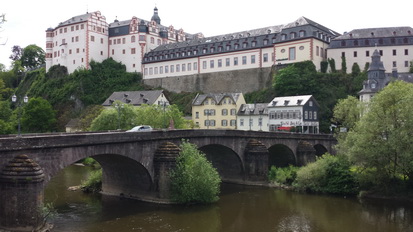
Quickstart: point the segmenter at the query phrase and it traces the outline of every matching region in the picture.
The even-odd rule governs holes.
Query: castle
[[[370,57],[375,49],[379,50],[385,69],[391,71],[396,70],[400,73],[407,73],[410,67],[410,63],[413,59],[413,36],[411,27],[378,28],[368,29],[357,29],[341,35],[333,30],[304,17],[298,19],[290,23],[211,37],[204,37],[201,33],[193,34],[186,33],[182,28],[178,30],[171,26],[163,26],[156,7],[150,22],[133,16],[130,20],[120,21],[116,20],[112,23],[107,23],[105,17],[98,11],[77,16],[60,23],[56,28],[49,28],[46,32],[46,70],[54,65],[59,64],[67,67],[70,74],[79,68],[89,68],[89,64],[92,60],[100,62],[110,57],[126,66],[127,72],[142,72],[144,80],[160,83],[169,79],[175,82],[181,77],[233,72],[241,73],[257,69],[269,69],[275,66],[281,66],[296,62],[311,60],[319,71],[321,62],[331,58],[335,60],[339,70],[342,57],[346,57],[347,65],[347,72],[351,72],[352,64],[357,63],[361,69],[370,61]]]

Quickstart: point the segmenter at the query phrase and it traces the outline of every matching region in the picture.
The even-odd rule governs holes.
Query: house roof
[[[172,49],[183,48],[191,46],[196,46],[215,42],[219,42],[245,38],[252,38],[258,36],[271,34],[276,33],[281,33],[283,30],[291,28],[300,26],[311,25],[319,29],[332,34],[332,35],[336,36],[341,35],[334,31],[315,22],[304,17],[300,17],[300,18],[290,23],[266,27],[244,31],[231,33],[203,38],[195,39],[177,43],[160,45],[151,51],[155,51],[154,52],[167,50]]]
[[[317,101],[311,96],[313,95],[300,95],[298,96],[290,96],[276,97],[266,106],[271,107],[276,107],[295,106],[301,106],[305,105],[312,97],[316,105],[318,105]]]
[[[241,116],[244,115],[268,115],[268,107],[267,109],[268,103],[257,103],[255,104],[243,104],[241,105],[237,115]]]
[[[198,94],[194,99],[192,105],[196,106],[201,105],[202,105],[205,99],[210,98],[215,99],[213,100],[217,103],[215,104],[220,104],[222,100],[226,97],[230,97],[234,102],[237,102],[240,96],[241,98],[242,94],[243,93],[209,93],[207,94]]]
[[[100,12],[92,12],[90,13],[83,14],[81,15],[75,16],[63,22],[60,22],[58,26],[58,27],[65,26],[72,24],[78,23],[85,22],[90,18],[93,13],[99,13],[100,15]]]
[[[413,27],[387,27],[385,28],[373,28],[359,29],[355,29],[336,38],[334,39],[336,40],[351,39],[372,38],[376,37],[377,38],[401,36],[412,36],[413,31]]]
[[[157,99],[163,94],[163,90],[154,90],[150,91],[129,91],[117,92],[113,92],[111,96],[105,100],[105,102],[101,105],[106,106],[110,106],[112,105],[114,101],[120,101],[127,104],[131,104],[135,106],[139,106],[143,104],[149,104],[147,105],[155,104]]]

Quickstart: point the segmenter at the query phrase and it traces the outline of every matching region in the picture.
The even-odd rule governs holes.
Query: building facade
[[[208,94],[198,94],[194,99],[192,103],[192,119],[195,125],[201,129],[237,129],[237,113],[242,104],[246,104],[244,97],[242,93],[220,93],[218,94],[212,93]]]
[[[315,99],[312,95],[302,95],[300,96],[293,96],[277,97],[272,100],[268,105],[269,125],[269,131],[292,131],[293,129],[298,132],[307,133],[319,133],[319,105]]]
[[[162,44],[181,42],[195,36],[188,34],[181,29],[177,30],[172,26],[168,27],[161,25],[161,20],[158,14],[158,10],[155,6],[153,17],[148,21],[134,17],[129,20],[122,21],[116,20],[112,23],[108,24],[105,17],[98,11],[77,16],[60,23],[57,27],[46,29],[46,71],[52,66],[59,64],[68,68],[69,74],[80,68],[89,68],[89,64],[92,60],[100,62],[110,57],[119,62],[125,65],[128,72],[142,72],[142,61],[144,54],[157,47]],[[199,33],[197,36],[203,36]]]
[[[267,131],[269,131],[268,120],[268,111],[267,107],[268,103],[258,103],[254,104],[242,104],[237,114],[237,129],[240,130]]]
[[[382,58],[384,68],[390,72],[396,70],[400,73],[409,73],[410,63],[413,59],[413,28],[409,27],[392,27],[390,28],[382,28],[356,29],[342,35],[332,40],[328,48],[328,58],[334,59],[338,69],[341,69],[341,63],[342,57],[345,57],[347,66],[347,73],[351,72],[351,68],[354,63],[357,63],[362,70],[370,61],[374,51],[377,49]]]
[[[247,69],[270,67],[274,65],[282,65],[309,60],[313,61],[317,68],[320,69],[320,63],[327,58],[327,49],[330,41],[340,34],[304,17],[302,17],[292,23],[223,35],[205,38],[198,38],[177,43],[171,44],[163,44],[145,54],[143,62],[143,71],[144,79],[161,78],[186,75]]]

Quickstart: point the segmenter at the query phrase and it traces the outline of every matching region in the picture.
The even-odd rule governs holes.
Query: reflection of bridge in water
[[[92,157],[99,162],[103,170],[103,193],[140,199],[144,200],[167,201],[169,197],[169,181],[168,174],[171,169],[175,167],[175,158],[179,152],[179,145],[184,138],[198,146],[217,169],[223,181],[245,184],[258,184],[267,182],[268,170],[270,166],[302,165],[315,160],[316,156],[328,152],[334,152],[332,147],[337,142],[331,135],[311,134],[278,133],[231,130],[174,130],[133,133],[123,132],[101,133],[64,134],[17,138],[8,137],[0,139],[0,228],[24,228],[31,229],[40,220],[37,208],[43,201],[43,190],[48,181],[62,169],[74,163],[87,157]]]

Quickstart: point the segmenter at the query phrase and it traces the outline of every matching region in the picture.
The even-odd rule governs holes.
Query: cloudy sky
[[[88,12],[99,11],[105,16],[108,23],[113,22],[116,18],[121,21],[129,19],[135,16],[149,21],[152,16],[154,7],[157,6],[162,25],[168,26],[172,25],[177,29],[182,28],[185,32],[192,33],[202,32],[206,36],[211,36],[275,25],[287,24],[303,16],[340,33],[362,28],[409,26],[413,26],[412,9],[412,4],[405,0],[380,1],[368,0],[329,1],[323,0],[295,0],[291,1],[261,0],[246,1],[236,0],[210,0],[206,1],[188,0],[134,0],[117,0],[113,1],[91,0],[72,0],[68,1],[54,0],[2,0],[0,7],[0,14],[6,14],[7,22],[0,26],[0,44],[7,43],[0,46],[0,63],[9,67],[12,46],[17,45],[24,47],[31,44],[35,44],[45,49],[45,30],[50,27],[55,27],[61,22],[78,15]]]

